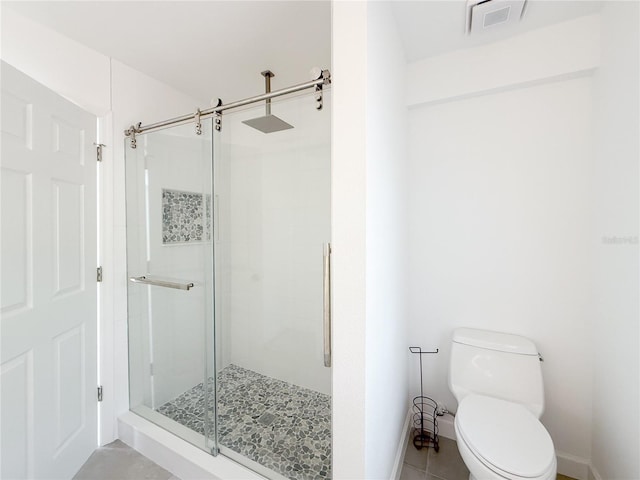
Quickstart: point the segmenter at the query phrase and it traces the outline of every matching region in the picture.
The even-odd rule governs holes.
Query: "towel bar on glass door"
[[[130,277],[129,280],[134,283],[146,284],[150,285],[183,290],[189,290],[194,287],[194,282],[187,283],[171,282],[173,281],[156,280],[149,278],[146,276],[141,276],[139,277]]]

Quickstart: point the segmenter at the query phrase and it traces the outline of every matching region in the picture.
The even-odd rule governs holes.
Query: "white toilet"
[[[540,357],[533,342],[526,338],[509,334],[466,328],[454,330],[449,375],[449,388],[459,403],[454,422],[458,448],[465,463],[470,472],[470,480],[555,480],[557,464],[552,439],[539,420],[544,408],[544,393]]]

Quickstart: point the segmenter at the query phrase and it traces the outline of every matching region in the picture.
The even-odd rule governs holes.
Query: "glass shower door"
[[[193,123],[138,136],[135,150],[126,139],[127,240],[129,333],[130,405],[131,410],[205,450],[216,453],[215,391],[213,324],[212,167],[211,119],[203,122],[202,135],[196,135]]]
[[[130,410],[215,455],[219,452],[270,478],[309,479],[331,479],[331,374],[324,312],[327,304],[326,250],[330,237],[330,90],[324,89],[324,109],[318,110],[317,94],[304,94],[273,102],[267,116],[264,104],[222,113],[221,130],[213,129],[213,119],[203,121],[202,135],[196,135],[193,123],[136,136],[137,148],[126,145],[127,239],[129,331]]]
[[[271,110],[282,122],[266,118],[264,103],[241,111],[223,112],[221,132],[215,132],[214,179],[216,226],[214,230],[216,279],[216,341],[218,429],[220,452],[271,478],[305,479],[331,478],[331,369],[325,366],[323,324],[323,248],[330,240],[330,94],[325,89],[323,110],[316,110],[316,96],[307,94],[271,103]],[[285,122],[291,127],[267,134],[253,126],[279,127]]]

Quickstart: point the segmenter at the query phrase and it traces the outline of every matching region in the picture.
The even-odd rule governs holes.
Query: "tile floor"
[[[409,440],[404,459],[404,463],[401,475],[401,480],[435,480],[439,479],[448,480],[468,480],[469,476],[469,472],[459,454],[455,441],[440,436],[439,445],[440,448],[437,454],[433,448],[424,448],[418,451],[413,445],[411,437]]]
[[[98,448],[72,480],[179,480],[178,478],[118,440],[104,447]],[[408,444],[400,480],[468,480],[468,471],[459,455],[455,441],[440,437],[440,449],[438,453],[430,449],[416,450],[411,443]],[[576,480],[558,473],[557,480]]]
[[[411,437],[409,440],[405,454],[403,468],[401,474],[400,480],[469,480],[469,472],[464,463],[460,455],[455,441],[444,437],[440,437],[439,442],[440,451],[436,453],[432,448],[417,450],[413,445]],[[558,474],[556,480],[576,480],[559,474]]]
[[[97,448],[73,478],[74,480],[180,480],[169,472],[142,455],[119,440],[116,440],[110,444]]]
[[[319,480],[331,478],[331,400],[329,396],[245,369],[235,365],[230,365],[218,373],[218,436],[220,444],[293,480]],[[205,386],[200,384],[160,407],[156,411],[204,435],[205,403]]]

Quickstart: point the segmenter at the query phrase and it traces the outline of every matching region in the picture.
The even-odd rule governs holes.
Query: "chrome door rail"
[[[152,279],[146,276],[140,276],[138,277],[130,277],[129,280],[133,283],[145,284],[155,286],[184,290],[189,290],[195,286],[193,282],[188,283],[184,283],[169,281]]]
[[[144,125],[140,123],[133,125],[124,131],[124,135],[131,138],[133,143],[136,135],[150,132],[168,127],[174,125],[180,125],[194,121],[218,115],[227,110],[233,109],[293,93],[310,88],[317,87],[317,91],[320,95],[322,86],[331,84],[331,75],[329,70],[321,70],[317,78],[310,81],[289,87],[226,104],[219,99],[217,105],[206,109],[199,109],[194,113],[188,114],[152,124]]]

